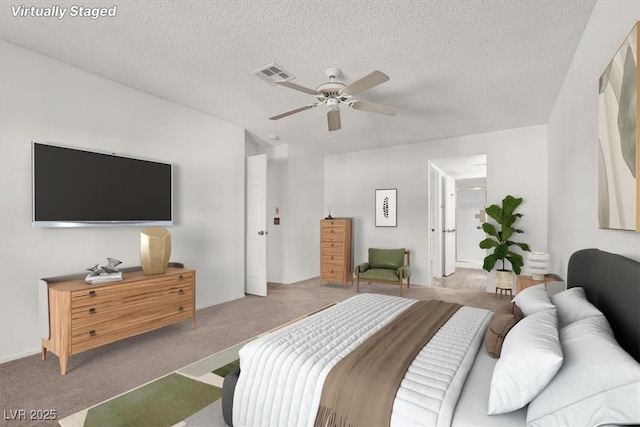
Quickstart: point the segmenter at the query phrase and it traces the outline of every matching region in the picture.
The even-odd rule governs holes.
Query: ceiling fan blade
[[[379,71],[373,71],[373,72],[351,84],[342,90],[341,94],[353,96],[372,88],[385,82],[389,80],[389,77],[385,74]]]
[[[275,81],[276,84],[288,87],[295,90],[301,91],[301,92],[313,95],[322,95],[321,93],[313,89],[308,88],[291,82],[282,80],[283,81]]]
[[[309,104],[286,112],[269,118],[271,120],[277,120],[297,113],[314,107],[318,104]]]
[[[395,116],[400,110],[400,108],[391,106],[368,102],[354,100],[348,103],[349,106],[354,109],[363,111],[392,116]]]
[[[341,129],[341,127],[340,110],[337,108],[333,108],[335,109],[331,109],[327,112],[328,124],[328,128],[330,132],[335,131]]]

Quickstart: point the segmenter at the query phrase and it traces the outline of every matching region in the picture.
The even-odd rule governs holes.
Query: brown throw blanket
[[[431,338],[461,306],[457,304],[436,300],[418,301],[369,338],[334,366],[326,378],[314,427],[368,427],[389,425],[394,399],[401,382],[412,361]]]

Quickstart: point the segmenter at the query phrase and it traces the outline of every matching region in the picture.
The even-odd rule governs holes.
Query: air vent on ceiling
[[[272,63],[251,73],[261,78],[268,81],[273,84],[276,81],[281,81],[283,80],[288,81],[296,78],[280,66],[274,63]]]

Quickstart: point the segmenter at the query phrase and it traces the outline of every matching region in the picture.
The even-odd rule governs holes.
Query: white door
[[[246,280],[245,293],[260,296],[267,296],[267,203],[266,199],[267,189],[267,158],[265,154],[247,157],[247,214],[246,241],[247,253]]]
[[[444,190],[444,247],[444,276],[449,276],[455,272],[456,252],[456,202],[455,179],[449,176],[446,176]]]

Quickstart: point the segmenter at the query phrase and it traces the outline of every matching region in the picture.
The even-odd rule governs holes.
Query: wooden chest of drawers
[[[65,281],[47,283],[48,293],[49,336],[42,339],[42,357],[44,361],[47,349],[59,356],[61,373],[65,375],[69,356],[100,346],[188,319],[192,319],[195,329],[195,271],[183,268],[169,267],[165,274],[145,276],[142,271],[124,272],[122,281],[96,285],[88,285],[83,278]]]
[[[348,218],[346,219],[329,219],[320,221],[320,284],[325,282],[342,283],[346,289],[349,280],[353,283],[352,264],[352,220]]]

